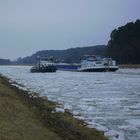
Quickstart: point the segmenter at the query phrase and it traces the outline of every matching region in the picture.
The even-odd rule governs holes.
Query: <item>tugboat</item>
[[[48,58],[46,57],[38,57],[38,61],[36,66],[34,66],[29,70],[33,73],[42,72],[42,73],[49,72],[56,72],[57,69],[55,65],[54,66],[54,61],[53,57]]]
[[[92,55],[85,55],[83,59],[82,60],[81,65],[77,70],[77,71],[82,72],[102,72],[113,71],[113,72],[119,69],[120,68],[116,65],[116,61],[111,58],[103,58]]]

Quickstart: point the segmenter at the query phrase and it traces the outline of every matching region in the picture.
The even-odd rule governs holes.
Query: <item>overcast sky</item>
[[[72,47],[78,47],[96,45],[106,44],[110,38],[110,34],[113,29],[126,24],[127,22],[136,21],[136,19],[140,19],[140,0],[0,0],[0,58],[7,58],[14,59],[21,56],[22,57],[32,54],[39,50],[56,49],[66,49]]]

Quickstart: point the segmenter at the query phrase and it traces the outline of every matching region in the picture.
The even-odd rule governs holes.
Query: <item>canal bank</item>
[[[125,68],[134,69],[139,69],[140,68],[140,64],[123,64],[119,65],[120,68],[127,69]]]
[[[24,139],[33,140],[100,140],[106,140],[102,132],[100,132],[95,129],[87,128],[85,123],[74,118],[71,116],[73,115],[66,111],[65,112],[61,112],[55,108],[59,108],[57,104],[46,99],[48,98],[39,97],[38,94],[34,93],[29,93],[26,91],[20,90],[16,87],[11,85],[8,80],[7,78],[0,76],[0,105],[1,109],[0,114],[0,122],[1,120],[0,129],[1,129],[0,134],[0,138],[6,140],[17,140],[15,139],[22,140],[26,140]]]

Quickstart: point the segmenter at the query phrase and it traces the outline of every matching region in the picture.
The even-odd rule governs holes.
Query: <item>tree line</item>
[[[106,56],[111,57],[116,60],[119,64],[140,64],[140,20],[137,20],[137,21],[133,23],[133,22],[128,23],[124,26],[120,27],[117,29],[113,30],[110,36],[110,39],[107,46],[106,52]]]

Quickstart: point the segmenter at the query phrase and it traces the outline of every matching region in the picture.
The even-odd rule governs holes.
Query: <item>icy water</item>
[[[140,140],[140,69],[121,69],[116,72],[96,73],[87,73],[58,71],[55,73],[30,73],[30,67],[26,66],[0,66],[0,73],[8,77],[12,80],[15,81],[24,86],[29,90],[37,92],[44,96],[47,96],[50,100],[55,101],[62,104],[64,108],[72,111],[75,117],[83,119],[89,124],[89,127],[94,127],[105,132],[105,135],[109,136],[113,140]]]

